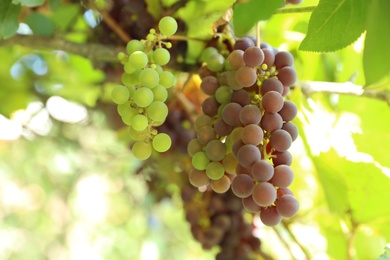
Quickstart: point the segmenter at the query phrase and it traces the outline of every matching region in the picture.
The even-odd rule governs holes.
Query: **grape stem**
[[[185,41],[193,40],[194,41],[206,42],[209,40],[206,40],[198,38],[190,37],[183,35],[171,35],[173,36],[168,36],[166,39],[170,40]]]
[[[316,93],[327,93],[348,95],[355,96],[359,96],[376,99],[387,102],[390,107],[390,90],[385,89],[383,90],[374,90],[375,86],[371,87],[368,89],[364,89],[363,86],[357,85],[349,81],[341,83],[331,82],[308,81],[304,82],[300,82],[296,85],[300,86],[302,92],[308,97]],[[380,86],[381,87],[390,84],[388,83]]]
[[[278,9],[273,13],[276,14],[283,14],[300,13],[311,12],[318,6],[307,6],[305,7],[300,7],[286,8],[282,8]]]

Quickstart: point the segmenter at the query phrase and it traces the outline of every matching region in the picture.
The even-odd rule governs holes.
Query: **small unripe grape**
[[[164,16],[159,22],[158,26],[161,33],[166,36],[170,36],[176,33],[178,26],[177,22],[176,21],[173,17],[168,16]]]

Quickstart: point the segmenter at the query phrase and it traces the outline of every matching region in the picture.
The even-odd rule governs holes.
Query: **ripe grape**
[[[214,125],[214,129],[216,134],[220,136],[220,137],[229,135],[232,132],[233,128],[233,127],[227,124],[220,118],[219,118],[215,121]]]
[[[261,112],[258,106],[254,105],[245,105],[241,110],[239,116],[240,122],[245,126],[251,124],[259,124],[261,119]]]
[[[274,63],[277,69],[284,68],[282,67],[288,66],[292,66],[294,62],[294,59],[291,53],[290,52],[280,51],[275,56],[275,63]]]
[[[209,126],[205,125],[207,126],[202,126],[202,127],[198,129],[197,134],[197,138],[202,145],[207,145],[211,140],[215,139],[215,134],[214,129],[210,126]]]
[[[208,142],[205,149],[206,154],[208,158],[212,161],[219,161],[223,159],[225,157],[226,153],[226,147],[224,143],[223,143],[219,140],[213,140],[209,142]]]
[[[202,102],[202,109],[203,113],[211,117],[215,116],[218,112],[219,105],[220,105],[216,100],[214,96],[210,96]]]
[[[283,121],[290,121],[294,119],[297,114],[297,107],[294,102],[293,102],[289,100],[285,100],[282,109],[278,112],[282,117]]]
[[[121,85],[114,87],[111,93],[111,97],[114,103],[118,104],[122,104],[127,102],[129,98],[130,94],[129,90],[124,86],[119,86]]]
[[[281,128],[283,124],[283,120],[279,113],[265,113],[261,119],[260,126],[265,130],[271,132],[273,131]]]
[[[234,102],[240,104],[241,106],[245,106],[249,104],[251,100],[251,98],[249,94],[246,90],[242,89],[238,89],[240,90],[234,90],[232,93],[231,98],[231,102]]]
[[[242,131],[242,135],[241,138],[244,144],[251,144],[257,146],[262,142],[264,135],[263,131],[259,125],[255,124],[250,124],[246,126],[245,126]]]
[[[139,81],[142,86],[149,88],[154,88],[159,82],[159,75],[157,71],[153,69],[149,68],[142,69],[139,75]]]
[[[274,168],[274,174],[271,180],[269,181],[275,186],[281,188],[286,188],[291,185],[292,181],[293,183],[294,175],[293,171],[289,166],[285,165],[279,165]]]
[[[153,138],[152,145],[154,149],[158,152],[165,152],[171,147],[172,141],[169,135],[165,133],[159,133]]]
[[[150,105],[153,101],[154,99],[154,95],[151,89],[142,87],[140,88],[139,88],[134,92],[133,97],[135,104],[140,107],[146,107]]]
[[[230,66],[233,70],[237,70],[241,67],[245,66],[244,59],[243,60],[244,51],[237,49],[239,50],[233,50],[229,55],[227,59]]]
[[[290,148],[292,141],[291,135],[286,131],[281,129],[280,129],[273,131],[271,134],[269,141],[270,146],[278,151],[285,151]]]
[[[272,66],[274,64],[275,58],[275,54],[272,48],[262,48],[262,50],[264,54],[264,60],[263,64],[266,64],[268,68]]]
[[[259,149],[254,145],[248,144],[246,144],[239,148],[239,149],[237,153],[237,159],[239,163],[240,164],[244,167],[249,168],[257,161],[261,159],[261,155]]]
[[[162,66],[166,65],[170,60],[170,54],[168,50],[164,48],[159,48],[154,51],[153,52],[153,59],[154,63],[159,65]]]
[[[276,78],[268,78],[262,82],[261,89],[261,95],[265,96],[264,95],[264,94],[270,91],[275,91],[280,93],[281,95],[283,92],[284,87],[283,84]]]
[[[149,158],[151,156],[152,152],[152,147],[150,143],[148,143],[141,141],[136,141],[132,147],[132,152],[135,157],[140,160],[145,160]]]
[[[287,194],[278,199],[276,203],[275,202],[277,212],[283,217],[289,218],[290,217],[294,216],[297,212],[299,208],[299,204],[295,197],[291,195]]]
[[[272,159],[274,166],[283,165],[281,164],[289,165],[289,167],[292,163],[292,156],[290,152],[289,151],[285,151],[281,152],[277,151],[272,154],[276,157],[273,157]]]
[[[260,206],[265,207],[271,206],[273,204],[277,197],[276,190],[274,186],[271,183],[267,182],[258,182],[254,187],[252,193],[253,200]]]
[[[217,193],[224,193],[229,190],[231,183],[230,178],[227,176],[225,175],[220,178],[221,179],[215,180],[211,180],[211,185],[210,185],[214,192],[215,191]]]
[[[189,173],[189,182],[195,187],[199,187],[207,185],[209,182],[210,181],[206,174],[204,170],[200,171],[193,168]]]
[[[236,167],[238,163],[236,158],[232,153],[228,153],[224,158],[222,162],[222,163],[224,166],[226,172],[230,174],[235,174],[236,172]]]
[[[236,166],[236,167],[235,171],[237,175],[241,175],[242,174],[252,176],[251,173],[251,168],[247,168],[242,166],[242,165],[238,163]]]
[[[255,46],[253,46],[246,49],[243,55],[243,58],[246,65],[250,67],[255,67],[259,66],[263,63],[264,59],[264,55],[263,51],[259,48]]]
[[[298,129],[294,123],[290,122],[286,122],[284,123],[283,124],[283,125],[281,129],[282,129],[288,132],[290,135],[292,139],[292,141],[295,141],[297,139],[298,135]]]
[[[277,191],[277,195],[278,199],[283,196],[289,194],[289,195],[293,195],[294,197],[294,193],[288,188],[278,188]]]
[[[275,206],[270,206],[272,207],[269,207],[261,209],[260,214],[260,219],[263,223],[264,225],[269,226],[275,226],[280,223],[280,222],[282,218],[277,211]]]
[[[265,111],[271,113],[275,113],[279,111],[280,111],[283,106],[284,101],[282,96],[279,92],[273,91],[268,91],[270,92],[265,93],[262,99],[262,105]]]
[[[296,82],[297,76],[296,72],[294,68],[290,66],[287,66],[280,69],[279,69],[277,77],[282,83],[285,87],[291,86]]]
[[[244,51],[248,48],[252,46],[254,46],[254,41],[251,39],[247,37],[244,37],[237,40],[234,45],[234,49],[239,49],[243,51]]]
[[[202,83],[201,83],[200,87],[203,92],[208,95],[214,95],[219,86],[218,80],[216,77],[212,76],[206,76],[206,77],[202,79]]]
[[[239,115],[242,108],[242,107],[240,104],[236,103],[229,103],[223,108],[222,113],[222,118],[228,125],[233,126],[238,126],[241,124],[239,119]]]
[[[212,125],[212,121],[211,117],[210,117],[206,115],[199,115],[195,120],[194,126],[196,131],[198,131],[200,127],[204,126],[208,125],[206,126],[210,126]]]
[[[173,17],[168,16],[164,16],[159,22],[158,26],[161,33],[166,36],[170,36],[176,33],[178,26],[177,22],[176,21]]]
[[[246,66],[239,68],[236,72],[236,80],[238,84],[242,87],[246,88],[251,86],[256,83],[257,77],[256,71],[252,68],[248,66]]]
[[[249,197],[252,193],[252,189],[253,191],[254,184],[253,180],[251,176],[244,174],[240,174],[242,175],[237,175],[233,180],[231,186],[233,192],[236,196],[240,198],[244,198]]]
[[[224,174],[225,170],[223,164],[219,162],[215,162],[213,161],[209,163],[208,163],[206,167],[206,173],[208,177],[212,180],[216,180],[221,179]]]
[[[268,181],[273,177],[274,173],[274,168],[272,164],[267,160],[259,160],[255,162],[251,169],[252,174],[255,180],[260,182],[264,182]]]
[[[150,119],[157,122],[164,122],[168,114],[168,108],[166,104],[164,102],[160,101],[155,101],[150,104],[150,105],[146,110]]]
[[[261,210],[261,206],[260,206],[253,200],[252,196],[250,196],[242,199],[242,203],[245,209],[250,212],[252,213],[256,213],[260,211]]]

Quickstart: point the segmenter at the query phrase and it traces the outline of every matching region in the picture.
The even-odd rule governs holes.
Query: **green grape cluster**
[[[156,128],[164,123],[168,114],[168,108],[165,102],[168,97],[168,89],[174,85],[175,81],[175,77],[171,72],[164,70],[162,66],[166,65],[170,60],[170,52],[167,50],[172,47],[171,43],[166,41],[167,37],[173,35],[177,29],[177,23],[175,19],[167,16],[161,19],[158,26],[161,33],[157,33],[155,29],[151,29],[145,40],[130,40],[126,47],[127,54],[122,52],[118,54],[118,58],[124,66],[124,72],[121,78],[123,85],[118,85],[112,90],[111,95],[113,102],[117,104],[118,112],[121,117],[123,122],[129,127],[129,134],[134,143],[132,147],[132,151],[135,157],[140,160],[145,160],[149,158],[154,150],[158,152],[165,152],[170,149],[172,142],[168,134],[158,132]]]

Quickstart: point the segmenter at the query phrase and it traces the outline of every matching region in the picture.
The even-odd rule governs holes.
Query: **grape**
[[[272,66],[274,64],[275,58],[275,54],[272,48],[264,48],[262,49],[264,56],[264,60],[263,64],[266,64],[268,68]]]
[[[292,191],[288,188],[278,188],[277,191],[277,195],[278,199],[283,196],[288,194],[290,195],[294,195]]]
[[[264,59],[264,55],[263,51],[259,48],[255,46],[254,46],[247,48],[244,53],[243,58],[246,65],[250,67],[255,67],[259,66],[263,63]]]
[[[211,140],[206,146],[206,147],[205,151],[208,158],[212,161],[219,161],[223,159],[225,157],[226,153],[226,147],[224,143],[223,143],[219,140]]]
[[[251,100],[251,98],[248,92],[242,89],[238,90],[234,90],[232,93],[231,98],[231,102],[234,102],[240,104],[241,106],[245,106],[249,104]]]
[[[258,106],[254,105],[245,105],[241,110],[239,116],[240,121],[244,126],[252,124],[259,124],[261,119],[261,112]]]
[[[153,101],[154,100],[154,96],[152,90],[148,88],[140,87],[142,88],[138,88],[134,93],[133,98],[136,105],[140,107],[146,107],[150,105]]]
[[[144,141],[148,134],[147,129],[146,129],[142,131],[136,131],[134,128],[130,126],[129,129],[129,134],[131,139],[135,141]]]
[[[226,86],[222,86],[218,88],[215,93],[215,98],[217,102],[221,104],[225,104],[230,102],[231,98],[232,91],[230,87]]]
[[[238,73],[235,71],[228,71],[227,74],[227,84],[230,88],[234,90],[238,90],[243,88],[237,81],[236,74]]]
[[[263,131],[259,125],[255,124],[249,124],[243,128],[242,135],[242,137],[241,138],[244,144],[251,144],[257,146],[262,142],[264,135]]]
[[[288,66],[292,66],[294,62],[294,59],[291,53],[290,52],[280,51],[282,52],[278,52],[275,56],[275,61],[274,63],[277,69],[284,68],[282,67]]]
[[[227,59],[230,66],[232,70],[237,70],[241,67],[245,66],[244,60],[243,59],[244,51],[240,50],[233,50],[229,55]]]
[[[292,170],[289,166],[285,165],[279,165],[274,168],[274,175],[270,181],[273,185],[278,187],[281,188],[287,188],[293,182],[294,174]]]
[[[266,93],[265,93],[262,99],[262,105],[265,111],[271,113],[275,113],[279,111],[280,111],[283,106],[283,99],[282,95],[278,92],[274,91],[270,91]]]
[[[111,97],[114,103],[118,104],[122,104],[127,102],[129,99],[130,93],[128,89],[124,86],[117,85],[119,86],[114,87],[111,93]]]
[[[159,74],[159,84],[160,84],[166,88],[170,88],[174,85],[175,81],[175,77],[174,76],[171,72],[167,71],[164,71]]]
[[[228,176],[225,175],[220,178],[221,179],[215,180],[211,180],[211,188],[217,193],[224,193],[229,190],[231,182]]]
[[[237,155],[237,159],[240,164],[244,167],[249,168],[257,161],[261,159],[261,155],[259,150],[256,146],[249,144],[245,144],[238,150]]]
[[[297,114],[297,109],[296,104],[289,100],[285,100],[282,109],[278,112],[282,117],[283,121],[290,121],[294,119]]]
[[[291,135],[286,131],[281,129],[280,129],[273,131],[271,134],[269,141],[270,146],[278,151],[285,151],[290,148],[292,141]]]
[[[270,206],[272,207],[263,208],[260,212],[260,220],[262,221],[264,225],[269,226],[275,226],[280,223],[280,222],[282,218],[277,211],[275,206]]]
[[[211,117],[216,116],[218,112],[219,104],[214,97],[215,96],[211,96],[209,97],[203,101],[202,105],[202,109],[203,113]]]
[[[137,110],[135,108],[129,107],[124,110],[122,115],[121,116],[123,122],[127,125],[131,125],[132,123],[132,119],[134,116],[139,114]]]
[[[124,74],[123,72],[121,79],[122,83],[126,86],[134,86],[138,84],[138,73],[134,72],[131,74],[129,74],[125,72]]]
[[[164,86],[160,85],[155,86],[152,90],[154,97],[154,101],[162,101],[162,102],[166,101],[168,97],[168,93],[167,89]]]
[[[216,48],[212,47],[206,47],[208,48],[204,49],[201,55],[201,59],[202,61],[207,63],[207,62],[210,58],[211,55],[219,53],[218,52],[218,50]]]
[[[129,108],[130,108],[130,106],[131,102],[129,101],[126,102],[122,104],[117,105],[117,111],[120,116],[122,116],[125,110]]]
[[[153,52],[153,59],[154,63],[159,65],[162,66],[166,65],[170,60],[170,54],[168,50],[164,48],[159,48],[154,51]]]
[[[283,91],[282,96],[286,96],[289,92],[290,91],[290,87],[284,87]]]
[[[239,85],[244,88],[249,87],[256,83],[257,79],[257,75],[255,70],[252,68],[248,66],[246,66],[239,68],[236,72],[236,80]]]
[[[217,215],[213,220],[212,225],[225,231],[226,231],[230,228],[232,224],[232,220],[229,215],[225,214],[219,214],[221,215]]]
[[[214,129],[210,126],[204,126],[200,128],[199,129],[197,132],[197,138],[202,145],[207,145],[207,143],[214,139],[215,139],[215,134]]]
[[[231,186],[233,192],[236,196],[240,198],[244,198],[249,197],[252,193],[252,192],[254,185],[253,180],[251,176],[244,174],[240,174],[242,175],[237,175],[233,180]]]
[[[237,157],[238,151],[241,147],[245,145],[241,140],[238,140],[234,142],[232,148],[232,152],[237,159]]]
[[[266,182],[258,182],[254,187],[252,193],[253,200],[260,206],[265,207],[271,206],[273,204],[277,197],[276,190],[274,186],[270,183]]]
[[[155,101],[150,104],[150,105],[146,110],[150,119],[157,122],[164,122],[168,114],[168,108],[166,104],[164,102],[160,101]]]
[[[202,145],[199,141],[198,139],[192,139],[189,143],[187,147],[187,152],[191,157],[196,153],[200,151],[202,151],[203,146]]]
[[[219,86],[218,80],[216,77],[212,76],[206,76],[206,77],[202,79],[202,83],[201,83],[200,87],[203,92],[208,95],[214,95],[216,91]]]
[[[289,151],[285,151],[281,152],[277,151],[272,154],[276,156],[272,158],[272,159],[274,166],[283,165],[281,164],[289,165],[289,167],[292,163],[292,156],[290,152]]]
[[[241,124],[239,118],[239,114],[242,108],[242,107],[240,104],[236,103],[229,103],[223,108],[222,113],[222,118],[225,122],[226,123],[231,126],[238,126]]]
[[[268,78],[262,82],[261,89],[261,95],[265,96],[264,95],[264,94],[270,91],[275,91],[280,93],[281,95],[283,92],[284,87],[283,84],[276,78]]]
[[[131,64],[129,65],[135,69],[141,69],[145,67],[148,63],[148,58],[146,54],[144,52],[140,51],[134,51],[129,57],[128,63]]]
[[[128,54],[131,55],[133,52],[138,51],[144,51],[144,47],[142,43],[138,40],[130,40],[127,44],[126,49]]]
[[[274,168],[272,164],[267,160],[259,160],[255,162],[251,169],[252,174],[255,180],[260,182],[264,182],[268,181],[273,177],[274,173]]]
[[[176,21],[173,17],[168,16],[164,16],[159,22],[158,26],[161,33],[166,36],[170,36],[176,33],[178,26],[177,22]]]
[[[148,125],[148,120],[146,116],[140,114],[136,114],[138,115],[133,116],[131,120],[131,126],[132,126],[134,130],[138,131],[142,131],[146,129]]]
[[[277,76],[278,78],[282,83],[285,87],[291,86],[296,82],[297,76],[296,72],[294,68],[290,66],[286,66],[278,70],[278,74]]]
[[[220,118],[219,118],[215,121],[214,125],[214,129],[216,134],[220,136],[220,137],[229,135],[232,132],[233,128],[232,126],[228,125]]]
[[[211,71],[217,72],[222,70],[224,66],[225,59],[224,58],[221,54],[217,53],[216,53],[209,55],[207,62],[206,60],[207,66]]]
[[[293,216],[297,213],[299,208],[299,204],[295,197],[291,195],[287,194],[278,199],[276,203],[275,202],[277,212],[283,217],[284,217],[288,218]]]
[[[222,163],[224,166],[226,172],[230,174],[235,174],[236,172],[236,170],[235,170],[238,163],[236,157],[231,153],[230,153],[226,155],[222,162]]]
[[[154,149],[158,152],[165,152],[171,147],[172,141],[169,135],[165,133],[159,133],[153,138],[152,145]]]
[[[290,135],[292,139],[292,141],[295,141],[297,139],[298,135],[298,129],[294,123],[290,122],[285,122],[282,127],[281,129],[282,129],[288,132]]]
[[[256,213],[260,211],[261,209],[261,207],[255,203],[251,195],[248,197],[242,199],[242,203],[245,209],[250,212],[252,213]]]
[[[251,173],[251,168],[247,168],[242,166],[242,165],[238,163],[236,166],[236,167],[235,171],[237,175],[241,175],[242,174],[252,176]]]
[[[200,170],[205,170],[207,165],[208,165],[209,161],[209,160],[205,152],[201,151],[196,153],[195,153],[192,158],[192,164],[195,169]]]
[[[229,137],[231,138],[232,142],[233,143],[239,140],[241,140],[241,138],[243,127],[235,127],[232,132],[230,136]]]
[[[204,170],[200,171],[193,168],[189,173],[189,182],[195,187],[199,187],[207,185],[209,182],[210,181],[206,174]]]
[[[149,68],[146,68],[142,70],[139,75],[139,81],[141,85],[146,87],[149,88],[154,88],[159,82],[159,75],[157,71],[153,69]]]
[[[252,46],[254,46],[254,41],[251,39],[247,37],[243,37],[243,38],[237,40],[234,45],[234,49],[239,49],[243,51],[244,51],[248,48]]]
[[[135,157],[140,160],[144,160],[148,159],[151,155],[152,153],[152,145],[151,147],[150,143],[146,143],[141,141],[136,141],[138,142],[135,142],[132,148],[132,152]]]
[[[208,177],[212,180],[217,180],[221,178],[224,174],[225,170],[223,164],[219,162],[213,162],[215,161],[208,163],[206,167],[206,173]]]
[[[283,124],[283,120],[279,113],[265,113],[262,118],[260,124],[261,128],[267,131],[271,132],[273,131],[281,128]]]
[[[212,121],[211,117],[210,117],[206,115],[199,115],[195,120],[194,126],[196,131],[197,131],[203,126],[210,126],[212,125]]]

